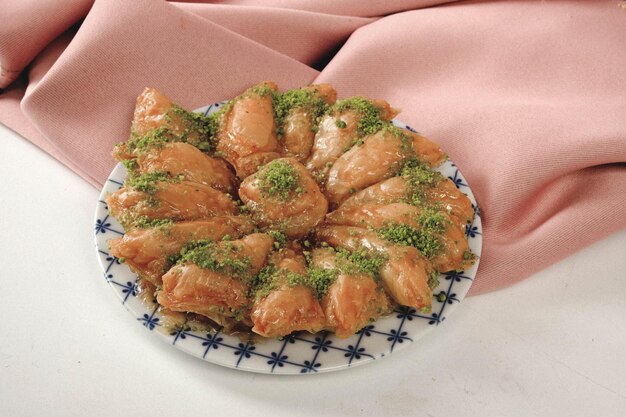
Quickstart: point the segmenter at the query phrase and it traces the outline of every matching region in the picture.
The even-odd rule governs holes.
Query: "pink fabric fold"
[[[332,82],[341,96],[362,95],[385,99],[403,110],[399,118],[441,144],[465,175],[481,205],[484,230],[483,256],[472,294],[493,290],[514,283],[626,225],[626,77],[622,76],[626,63],[626,9],[613,2],[521,1],[482,2],[400,1],[396,2],[281,0],[259,3],[245,1],[169,3],[159,0],[110,0],[59,2],[10,1],[0,12],[0,21],[10,23],[0,28],[0,85],[6,89],[0,97],[0,119],[99,188],[115,163],[109,155],[114,143],[126,139],[135,96],[146,86],[156,86],[184,106],[193,108],[232,96],[260,80],[273,79],[283,90],[315,82]]]
[[[41,1],[35,0],[7,0],[0,5],[0,21],[2,25],[0,32],[0,88],[4,87],[14,81],[29,62],[52,41],[75,23],[87,13],[94,0],[67,0],[62,3],[48,0]]]

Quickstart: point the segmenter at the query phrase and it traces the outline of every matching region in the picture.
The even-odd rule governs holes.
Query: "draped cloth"
[[[244,89],[263,80],[274,80],[283,90],[321,82],[334,84],[340,98],[356,95],[381,98],[402,109],[399,118],[441,145],[461,170],[475,194],[482,211],[484,248],[479,271],[471,292],[475,294],[500,288],[518,281],[626,225],[626,1],[522,1],[450,2],[419,0],[378,1],[368,0],[272,0],[261,2],[239,0],[214,3],[169,3],[162,0],[4,0],[0,13],[0,120],[99,188],[116,162],[109,156],[114,144],[127,138],[135,99],[145,86],[154,86],[183,106],[191,109],[237,95]]]

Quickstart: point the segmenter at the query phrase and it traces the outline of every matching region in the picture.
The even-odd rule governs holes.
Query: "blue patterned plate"
[[[174,330],[165,326],[163,317],[155,304],[146,303],[139,295],[138,277],[109,253],[107,241],[123,235],[123,229],[109,213],[104,199],[122,186],[126,173],[123,165],[118,164],[111,173],[100,195],[95,214],[95,240],[98,259],[104,273],[104,277],[123,304],[139,323],[152,333],[156,333],[173,346],[206,361],[224,366],[252,372],[283,374],[296,374],[334,371],[360,365],[382,357],[404,348],[444,322],[463,299],[471,286],[478,267],[478,262],[471,268],[463,272],[445,273],[440,276],[440,285],[435,289],[432,313],[424,314],[409,308],[400,308],[392,314],[376,321],[349,338],[341,339],[330,333],[306,334],[300,333],[281,340],[269,340],[254,344],[243,342],[237,337],[217,332]],[[470,248],[474,254],[481,256],[482,241],[480,213],[474,197],[467,183],[457,168],[450,160],[437,169],[453,181],[470,199],[475,209],[474,221],[466,230]],[[223,103],[218,103],[196,110],[205,114],[216,112]],[[397,126],[409,128],[402,123],[393,121]]]

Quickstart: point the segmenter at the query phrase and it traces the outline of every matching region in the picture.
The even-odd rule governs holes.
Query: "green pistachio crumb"
[[[371,275],[376,279],[380,279],[380,269],[387,259],[387,257],[381,253],[373,251],[369,251],[362,247],[352,251],[341,248],[336,249],[338,263],[338,267],[347,273],[355,274],[360,273]]]
[[[338,269],[328,269],[316,267],[311,267],[307,269],[307,274],[302,278],[303,282],[296,280],[292,281],[293,284],[300,285],[305,285],[312,288],[318,298],[322,298],[327,292],[330,287],[336,280],[340,272]]]
[[[294,109],[303,108],[310,112],[312,125],[311,130],[316,132],[318,128],[316,123],[317,119],[327,111],[328,106],[322,98],[316,95],[314,91],[309,89],[295,89],[280,93],[274,92],[272,96],[274,117],[277,128],[277,134],[280,138],[284,133],[284,124],[287,118]]]
[[[174,223],[172,219],[151,219],[146,216],[140,216],[135,222],[135,226],[145,229],[150,228],[158,228],[163,229],[171,227]]]
[[[154,171],[139,175],[128,177],[126,181],[125,185],[130,187],[136,190],[145,192],[150,195],[152,195],[157,191],[156,182],[174,182],[180,180],[177,178],[173,178],[167,175],[167,173],[160,171]]]
[[[405,224],[390,222],[378,230],[378,235],[382,238],[391,242],[407,246],[413,246],[422,252],[427,258],[431,258],[440,252],[443,246],[439,236],[431,231],[415,228]]]
[[[428,204],[427,191],[437,186],[445,179],[440,172],[432,170],[425,164],[415,158],[409,158],[404,164],[398,173],[406,182],[406,202],[418,207],[422,207]]]
[[[297,171],[290,163],[284,160],[275,160],[266,165],[257,175],[259,182],[259,186],[262,192],[269,196],[274,197],[280,200],[287,200],[292,193],[302,194],[304,190],[300,185],[300,179]]]
[[[446,215],[435,207],[424,207],[421,211],[418,217],[418,221],[419,223],[425,231],[434,233],[435,234],[440,234],[444,233],[448,229],[449,221]]]
[[[377,107],[368,99],[361,97],[354,97],[349,99],[338,100],[332,108],[332,110],[341,113],[350,110],[359,113],[359,120],[357,124],[357,131],[360,136],[372,135],[389,123],[381,119],[381,109]]]
[[[429,274],[428,285],[431,290],[439,286],[439,272],[437,271],[433,271]]]
[[[138,155],[144,153],[153,148],[162,148],[165,144],[173,142],[185,142],[194,146],[203,151],[214,151],[216,143],[216,135],[218,128],[218,121],[217,117],[213,115],[206,117],[201,114],[188,111],[177,105],[173,105],[171,109],[166,113],[164,117],[166,125],[153,130],[144,135],[139,135],[132,131],[131,136],[126,143],[126,151]],[[172,115],[182,121],[183,130],[174,135],[171,129]]]
[[[257,300],[261,299],[267,296],[271,292],[278,288],[278,281],[276,278],[276,273],[277,271],[274,265],[270,263],[263,268],[261,270],[256,277],[252,287],[251,293],[254,294]]]
[[[274,247],[277,249],[283,248],[287,245],[288,241],[286,235],[280,231],[276,230],[271,230],[266,233],[273,238],[274,238]]]
[[[135,154],[141,154],[152,148],[162,148],[167,143],[177,141],[175,136],[167,127],[161,127],[156,129],[155,129],[142,136],[132,132],[130,138],[126,143],[126,151]]]
[[[211,240],[201,240],[188,243],[181,251],[178,263],[192,263],[203,269],[208,269],[220,273],[224,273],[242,280],[246,282],[252,279],[250,275],[251,267],[251,262],[250,258],[241,254],[241,247],[229,241],[218,243]]]
[[[271,89],[269,85],[264,83],[253,87],[247,90],[244,94],[245,95],[246,94],[253,93],[263,97],[269,94],[272,94],[275,90]]]
[[[181,135],[181,139],[197,147],[202,150],[215,150],[215,139],[218,128],[218,120],[214,117],[207,117],[202,114],[188,111],[179,106],[174,104],[168,114],[175,115],[180,118],[185,126]]]
[[[122,163],[125,167],[127,171],[129,176],[135,176],[138,168],[138,164],[136,160],[137,159],[127,159],[122,161]]]

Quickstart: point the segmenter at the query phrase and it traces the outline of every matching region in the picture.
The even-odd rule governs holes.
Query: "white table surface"
[[[330,415],[353,416],[626,416],[626,231],[615,234],[511,288],[466,299],[444,324],[409,347],[373,363],[339,372],[291,377],[244,373],[210,364],[176,350],[138,324],[122,306],[103,278],[93,248],[93,217],[98,191],[52,158],[0,124],[0,263],[0,416],[311,416]]]

